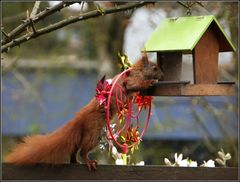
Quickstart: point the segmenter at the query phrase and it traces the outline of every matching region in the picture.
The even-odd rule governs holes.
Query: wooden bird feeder
[[[156,52],[158,65],[161,67],[164,73],[164,81],[155,85],[152,89],[148,90],[146,94],[153,95],[178,96],[187,96],[222,95],[235,95],[235,89],[234,82],[218,82],[218,60],[219,52],[235,51],[235,48],[219,23],[214,16],[210,15],[211,16],[195,16],[172,18],[167,19],[157,27],[145,45],[145,50],[148,52]],[[181,81],[182,63],[182,54],[192,54],[193,62],[193,76],[194,83],[190,85],[190,81]]]

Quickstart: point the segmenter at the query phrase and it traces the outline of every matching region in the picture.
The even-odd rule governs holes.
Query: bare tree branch
[[[80,21],[88,19],[105,15],[123,11],[136,8],[141,7],[147,4],[151,4],[153,2],[139,2],[137,3],[133,3],[119,6],[110,8],[108,9],[104,9],[104,11],[102,11],[96,10],[85,13],[78,16],[72,16],[68,18],[46,27],[38,30],[37,29],[35,33],[26,33],[28,34],[22,36],[19,38],[15,39],[8,43],[2,46],[1,51],[2,52],[6,52],[10,50],[12,48],[25,42],[30,40],[31,39],[36,38],[42,35],[53,31],[61,28],[70,24]]]
[[[73,4],[77,2],[62,2],[50,8],[47,8],[34,16],[32,19],[33,22],[36,23],[41,20],[50,15],[58,11],[59,11],[64,8]],[[21,33],[25,31],[28,26],[31,26],[31,20],[30,22],[28,18],[27,20],[24,20],[22,24],[17,27],[9,33],[8,34],[9,38],[8,39],[4,39],[1,41],[2,45],[3,45],[11,41],[17,36],[21,34]]]

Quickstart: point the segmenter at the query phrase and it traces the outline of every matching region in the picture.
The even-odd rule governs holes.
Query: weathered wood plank
[[[156,83],[155,82],[154,86],[167,85],[179,85],[184,84],[182,85],[190,84],[190,81],[160,81]]]
[[[177,167],[147,166],[127,166],[105,165],[99,165],[97,171],[90,172],[85,165],[73,164],[63,164],[54,166],[43,164],[39,164],[34,166],[24,167],[19,167],[9,164],[4,163],[3,166],[3,179],[8,180],[62,180],[98,180],[96,179],[103,180],[143,180],[141,179],[150,180],[173,180],[177,179],[186,180],[191,180],[195,179],[202,180],[236,180],[238,176],[238,169],[233,167],[221,168],[211,168],[199,167],[195,168]]]
[[[199,84],[213,84],[217,83],[218,77],[218,60],[219,48],[219,44],[214,32],[210,29],[208,29],[201,38],[195,47],[193,53],[194,76],[194,83]]]
[[[171,85],[171,84],[166,85],[161,85],[155,86],[143,92],[144,95],[161,96],[216,96],[225,95],[227,96],[236,95],[236,89],[234,84],[226,84],[222,83],[224,84],[185,84],[187,85],[181,84],[175,84]]]

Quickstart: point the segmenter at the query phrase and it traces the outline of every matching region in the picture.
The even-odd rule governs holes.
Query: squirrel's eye
[[[155,65],[153,68],[154,71],[157,71],[158,69]]]

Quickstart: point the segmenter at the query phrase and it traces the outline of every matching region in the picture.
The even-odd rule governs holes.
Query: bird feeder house
[[[148,52],[156,52],[158,65],[160,66],[164,74],[164,81],[157,84],[153,88],[148,91],[152,95],[190,96],[211,95],[234,95],[235,91],[234,82],[218,82],[218,64],[219,52],[235,51],[235,48],[219,23],[214,16],[210,15],[211,16],[193,16],[173,18],[165,19],[156,29],[145,44],[145,50]],[[183,54],[191,54],[193,62],[193,84],[188,81],[181,81],[182,65]]]

